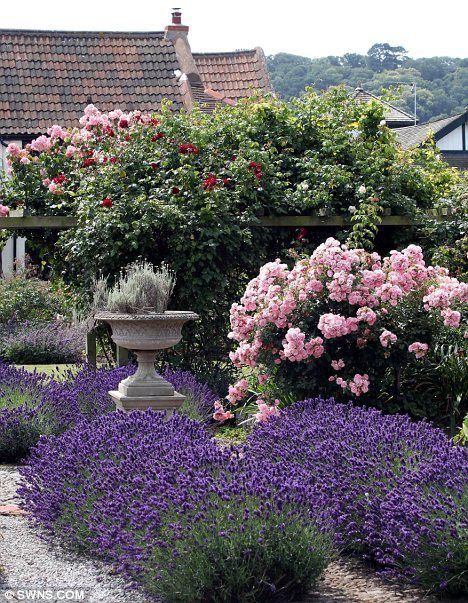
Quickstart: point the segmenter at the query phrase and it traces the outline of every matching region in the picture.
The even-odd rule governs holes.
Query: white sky
[[[183,12],[183,22],[190,26],[189,40],[194,51],[224,51],[262,46],[266,54],[285,52],[311,57],[343,54],[347,52],[365,53],[376,42],[387,42],[405,47],[413,57],[444,55],[468,57],[468,1],[460,0],[308,0],[188,0],[23,0],[0,0],[0,28],[37,29],[142,31],[160,31],[170,22],[170,7],[181,5]]]

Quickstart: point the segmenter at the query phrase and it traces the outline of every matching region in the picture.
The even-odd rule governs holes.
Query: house
[[[390,103],[367,91],[360,87],[359,87],[354,90],[352,96],[356,102],[363,103],[367,103],[373,100],[380,102],[384,108],[384,116],[387,126],[393,129],[411,126],[413,126],[418,123],[418,120],[412,115],[396,107]]]
[[[258,90],[267,92],[271,90],[264,53],[261,48],[220,53],[192,53],[188,39],[189,27],[183,24],[180,9],[173,9],[171,23],[161,32],[78,32],[56,31],[0,30],[0,169],[6,166],[5,148],[11,142],[23,145],[45,132],[53,123],[67,127],[76,126],[85,106],[93,102],[101,111],[138,109],[147,112],[157,111],[164,99],[171,100],[173,110],[191,110],[196,103],[204,111],[211,111],[222,103],[232,104]],[[2,253],[3,269],[5,273],[13,269],[15,258],[24,255],[24,240],[12,238]]]
[[[468,170],[468,144],[467,140],[468,132],[468,110],[449,117],[436,120],[414,126],[399,128],[396,132],[398,138],[403,148],[409,148],[418,146],[423,144],[431,134],[433,136],[437,147],[441,150],[441,154],[446,161],[452,166],[462,170]]]

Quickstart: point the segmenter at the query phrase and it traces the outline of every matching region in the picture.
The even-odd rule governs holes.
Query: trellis
[[[297,228],[304,227],[343,227],[352,225],[351,217],[336,215],[317,215],[275,216],[261,216],[251,226],[276,228],[291,227]],[[62,230],[72,228],[77,225],[77,219],[72,216],[32,216],[25,215],[21,216],[0,217],[0,229],[13,230],[30,230],[45,229]],[[403,227],[416,225],[420,222],[421,218],[399,215],[391,215],[387,210],[381,219],[380,227]],[[87,334],[86,341],[86,356],[89,363],[96,365],[96,334],[94,330]],[[439,210],[428,210],[428,215],[439,221],[450,219],[453,213],[452,208],[443,208]],[[129,357],[129,351],[124,348],[117,347],[117,363],[119,367],[128,363]]]

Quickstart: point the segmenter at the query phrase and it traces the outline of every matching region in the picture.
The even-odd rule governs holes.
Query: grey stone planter
[[[158,410],[164,410],[168,413],[172,413],[180,407],[186,397],[174,390],[173,386],[156,373],[154,366],[155,358],[158,350],[170,348],[177,344],[182,338],[182,327],[188,321],[198,319],[198,315],[192,312],[174,311],[167,311],[163,314],[145,314],[137,315],[102,312],[98,313],[95,318],[110,324],[112,331],[112,339],[117,345],[134,351],[137,357],[138,365],[136,373],[120,382],[117,390],[108,392],[116,404],[117,409],[126,411],[151,409]]]

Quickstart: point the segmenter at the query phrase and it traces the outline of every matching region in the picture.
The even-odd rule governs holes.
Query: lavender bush
[[[27,321],[19,323],[15,322],[9,324],[7,328],[3,328],[0,337],[0,357],[5,361],[20,364],[74,363],[83,360],[85,334],[82,328],[70,325],[61,320],[47,322],[31,323]]]
[[[170,368],[166,368],[163,374],[164,379],[171,383],[177,391],[187,397],[179,411],[179,413],[198,421],[205,422],[211,421],[214,410],[214,403],[220,398],[210,388],[207,384],[199,382],[197,378],[189,371],[175,371]]]
[[[57,434],[80,422],[87,421],[114,410],[114,404],[107,392],[116,388],[121,380],[134,372],[134,365],[115,369],[99,368],[84,365],[78,370],[70,370],[59,380],[31,373],[0,362],[0,462],[14,461],[23,458],[42,435]],[[179,391],[185,394],[187,398],[182,409],[182,413],[204,420],[210,419],[216,395],[205,385],[200,383],[191,373],[166,369],[164,376]]]
[[[293,482],[300,482],[308,486],[310,504],[320,510],[319,516],[321,524],[333,527],[337,544],[358,552],[379,565],[385,574],[410,580],[428,589],[445,589],[453,594],[468,593],[468,550],[466,545],[468,534],[468,449],[453,446],[443,432],[424,422],[413,423],[406,415],[383,416],[379,411],[338,404],[331,400],[316,399],[297,403],[282,414],[281,418],[258,426],[248,440],[246,452],[273,471],[281,471]]]
[[[30,373],[10,367],[0,362],[0,462],[11,461],[24,456],[37,441],[41,433],[48,433],[49,431],[45,423],[35,411],[36,406],[44,388],[44,379],[39,375]]]
[[[69,371],[63,380],[58,381],[43,375],[31,373],[5,364],[0,361],[0,462],[11,462],[23,458],[36,443],[41,435],[57,434],[76,424],[114,409],[107,391],[116,387],[119,382],[134,370],[132,366],[110,370],[103,369],[96,370],[91,367],[84,366],[77,372]]]
[[[258,466],[229,449],[220,449],[198,422],[176,415],[164,422],[162,414],[148,411],[136,413],[112,413],[68,431],[60,436],[41,440],[22,471],[24,482],[21,492],[28,510],[46,529],[58,534],[77,547],[94,553],[114,563],[118,570],[142,583],[150,593],[161,595],[167,600],[194,603],[200,601],[270,601],[276,596],[292,596],[306,591],[325,567],[330,555],[330,538],[316,528],[314,516],[305,511],[304,488],[285,487],[283,472],[260,472]]]

